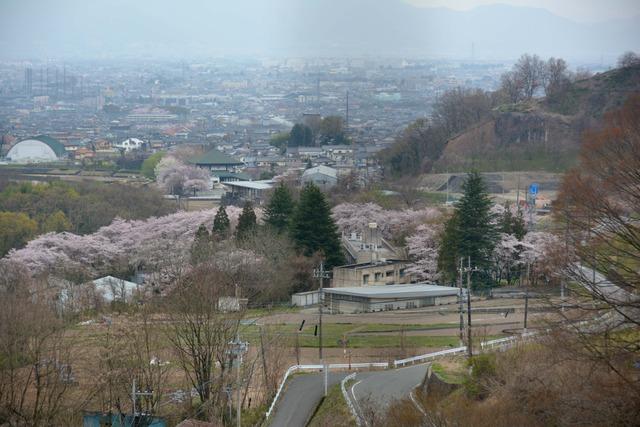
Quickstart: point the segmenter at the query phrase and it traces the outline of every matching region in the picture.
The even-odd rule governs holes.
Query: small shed
[[[320,290],[313,290],[315,291],[302,292],[291,295],[291,304],[294,306],[304,307],[307,306],[315,305],[319,303],[320,295]]]

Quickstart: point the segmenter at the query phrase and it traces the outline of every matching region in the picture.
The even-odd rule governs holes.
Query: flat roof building
[[[334,314],[345,313],[362,313],[416,308],[455,303],[458,297],[459,289],[454,287],[441,286],[429,284],[410,284],[408,285],[366,286],[359,287],[327,288],[323,289],[324,297],[324,306],[328,308],[330,313]]]

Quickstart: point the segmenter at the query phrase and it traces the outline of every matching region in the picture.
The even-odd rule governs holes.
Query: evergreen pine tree
[[[268,204],[265,209],[265,213],[264,222],[269,225],[275,230],[280,233],[287,229],[294,209],[294,202],[287,186],[281,183],[274,192]]]
[[[516,215],[513,214],[508,203],[505,206],[505,210],[499,219],[498,224],[498,231],[504,233],[514,235],[518,240],[522,240],[522,239],[526,233],[526,226],[523,215],[522,210],[518,208]]]
[[[526,224],[524,218],[522,210],[518,207],[517,214],[512,218],[512,222],[511,229],[512,233],[518,240],[522,240],[527,232],[526,228]]]
[[[196,232],[195,236],[194,241],[191,248],[191,256],[192,264],[196,265],[204,261],[208,258],[210,254],[211,244],[211,236],[205,225],[201,224]]]
[[[238,225],[236,229],[236,238],[240,240],[244,239],[247,236],[255,230],[257,223],[257,219],[251,202],[247,201],[244,206],[238,220]]]
[[[496,228],[492,223],[491,207],[493,203],[489,197],[485,184],[481,176],[476,172],[471,172],[463,185],[464,194],[456,205],[455,213],[446,225],[445,232],[440,252],[443,259],[440,263],[443,268],[442,272],[447,279],[452,280],[456,278],[456,268],[461,258],[465,264],[469,256],[473,267],[477,267],[482,271],[487,272],[491,264],[491,256],[496,240]]]
[[[218,209],[214,218],[213,225],[212,234],[219,237],[224,238],[228,235],[230,227],[230,221],[226,212],[225,206],[221,205]]]
[[[294,211],[291,222],[291,235],[298,248],[307,256],[311,256],[315,253],[320,251],[324,254],[326,265],[330,268],[344,263],[344,256],[342,252],[340,238],[337,227],[331,216],[331,210],[323,194],[318,187],[310,183],[305,186],[301,193],[299,202]]]
[[[458,251],[459,241],[459,223],[457,215],[457,212],[454,212],[450,219],[446,222],[442,237],[438,258],[438,270],[441,272],[442,278],[445,282],[455,282],[459,259]]]

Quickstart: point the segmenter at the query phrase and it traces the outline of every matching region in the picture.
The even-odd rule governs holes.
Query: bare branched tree
[[[31,279],[26,271],[8,263],[2,263],[0,267],[0,423],[12,425],[47,426],[56,425],[58,416],[64,411],[64,399],[73,383],[73,375],[71,370],[69,341],[65,338],[64,325],[56,316],[45,289]]]
[[[218,419],[224,415],[225,399],[224,388],[228,381],[231,366],[230,359],[230,344],[237,335],[243,312],[240,306],[238,311],[225,311],[219,303],[220,298],[235,295],[235,284],[226,281],[223,272],[213,264],[202,264],[196,267],[181,280],[167,299],[167,311],[169,318],[166,333],[175,353],[178,363],[183,370],[189,382],[196,389],[202,405],[201,413],[206,411],[209,419]]]
[[[628,377],[624,365],[640,359],[640,343],[637,339],[637,331],[640,326],[640,185],[640,94],[629,98],[622,109],[607,115],[603,129],[587,134],[581,154],[580,165],[566,176],[556,205],[559,218],[566,226],[567,245],[575,251],[577,262],[569,264],[567,275],[580,286],[585,297],[577,301],[586,317],[593,319],[586,325],[574,328],[582,344],[581,350],[595,360],[604,364],[628,383],[640,399],[640,381]]]

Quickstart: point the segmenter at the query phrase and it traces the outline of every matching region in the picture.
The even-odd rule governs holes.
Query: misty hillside
[[[495,109],[490,119],[479,123],[449,140],[435,166],[434,170],[464,170],[472,167],[484,170],[563,170],[575,162],[583,134],[588,129],[601,126],[603,114],[622,105],[630,93],[640,92],[640,66],[612,70],[574,83],[554,102],[545,98],[511,105],[503,105]]]
[[[3,56],[26,58],[38,55],[56,56],[133,57],[138,55],[177,58],[218,54],[273,54],[310,56],[317,55],[368,55],[435,56],[471,58],[473,43],[475,59],[511,59],[528,50],[542,55],[594,61],[611,60],[624,51],[640,49],[640,17],[590,24],[578,23],[555,15],[543,9],[499,5],[481,6],[466,12],[442,8],[419,8],[398,0],[269,0],[239,0],[231,2],[195,0],[187,2],[103,0],[91,1],[90,6],[79,0],[59,0],[53,3],[30,0],[4,0],[3,9],[13,17],[0,28],[0,52]]]

